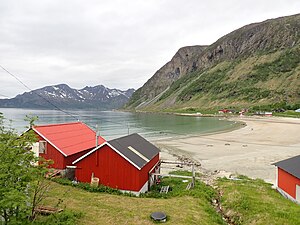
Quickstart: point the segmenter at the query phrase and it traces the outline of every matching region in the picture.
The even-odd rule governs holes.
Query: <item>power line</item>
[[[77,120],[79,119],[72,114],[60,108],[47,99],[45,98],[41,95],[35,92],[32,93],[34,93],[38,96],[43,99],[51,105],[56,109],[59,111],[60,111],[72,117],[76,120]],[[31,91],[33,91],[32,89],[23,82],[15,75],[10,72],[1,65],[0,66],[1,68],[10,75],[14,78],[26,88]]]
[[[95,120],[105,121],[106,122],[115,124],[120,125],[124,125],[124,126],[126,125],[124,121],[123,123],[121,122],[117,122],[109,120],[102,118],[93,117],[88,115],[81,115],[77,113],[73,114],[79,116],[77,117],[81,117],[85,118],[83,117],[89,118]]]
[[[97,120],[104,121],[110,123],[116,124],[118,125],[127,126],[128,131],[129,133],[129,126],[127,123],[127,125],[123,123],[111,121],[112,120],[108,120],[101,118],[97,118],[90,116],[86,116],[78,114],[79,113],[73,114],[60,108],[44,97],[36,92],[35,92],[27,85],[20,79],[15,75],[9,71],[1,65],[0,66],[6,73],[7,73],[15,79],[26,88],[31,91],[38,96],[54,107],[55,109],[64,113],[78,121],[79,121],[79,117],[85,117],[89,118],[93,120]],[[94,128],[96,127],[92,125],[91,125],[89,125],[93,127]],[[5,95],[4,97],[6,97]],[[132,128],[132,125],[131,126]]]
[[[1,68],[10,75],[14,78],[25,87],[30,90],[32,90],[24,83],[16,76],[10,72],[1,65],[0,66]]]
[[[55,108],[55,109],[64,113],[78,121],[79,119],[79,117],[86,117],[94,120],[98,120],[107,122],[120,125],[124,125],[124,123],[121,123],[108,120],[102,118],[100,119],[90,116],[86,116],[75,113],[73,114],[60,108],[44,97],[36,92],[32,92],[44,100]],[[20,79],[15,75],[9,71],[1,65],[0,66],[6,73],[7,73],[15,79],[27,89],[31,91],[34,91]],[[39,104],[37,104],[33,103],[33,104],[37,105]],[[39,105],[39,106],[43,106],[41,105]],[[5,95],[4,97],[6,97]]]
[[[0,96],[4,97],[9,98],[9,97],[0,93]]]

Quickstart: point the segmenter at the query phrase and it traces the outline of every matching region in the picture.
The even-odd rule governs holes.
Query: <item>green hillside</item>
[[[67,186],[51,182],[51,188],[45,201],[45,205],[55,207],[59,204],[59,208],[65,209],[63,213],[46,217],[41,215],[34,224],[106,224],[158,224],[150,220],[150,213],[157,211],[164,211],[168,216],[166,224],[205,224],[209,225],[216,224],[261,224],[292,225],[300,223],[300,207],[296,204],[286,199],[275,190],[271,188],[271,184],[266,183],[260,179],[253,180],[243,176],[239,176],[238,179],[230,180],[223,178],[216,181],[214,185],[217,189],[212,188],[197,180],[196,185],[194,189],[186,190],[187,183],[182,182],[182,179],[176,178],[164,178],[161,185],[170,185],[173,189],[167,194],[159,194],[159,186],[151,192],[141,197],[135,197],[97,192],[96,191],[90,192],[77,187]],[[221,218],[225,217],[228,223]]]
[[[298,103],[300,96],[300,46],[278,52],[255,56],[244,59],[231,61],[225,61],[213,67],[202,72],[195,72],[178,80],[171,85],[170,89],[161,96],[154,106],[158,107],[174,97],[175,99],[175,104],[168,107],[173,108],[195,107],[204,108],[218,106],[228,107],[229,106],[247,106],[264,105],[281,102],[286,102],[290,104]]]
[[[159,71],[141,88],[135,92],[126,107],[130,109],[150,111],[173,111],[183,110],[188,108],[203,109],[209,109],[221,107],[246,107],[265,106],[275,104],[283,106],[286,108],[296,108],[300,106],[300,14],[297,15],[269,20],[260,23],[252,24],[243,27],[226,35],[213,44],[197,52],[185,62],[185,69],[176,80],[174,80],[161,91],[148,95],[150,90],[157,90],[156,84],[160,83],[160,90],[162,89],[160,81],[164,70]],[[177,61],[176,71],[182,71],[180,65]],[[193,69],[190,65],[194,65]]]

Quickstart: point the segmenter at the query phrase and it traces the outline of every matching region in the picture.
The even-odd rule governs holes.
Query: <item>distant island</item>
[[[133,89],[129,89],[124,91],[117,89],[111,89],[106,87],[102,85],[98,85],[93,87],[87,86],[81,89],[74,89],[70,87],[66,84],[57,84],[59,85],[48,86],[18,95],[16,97],[9,99],[0,99],[0,107],[8,108],[23,108],[46,109],[55,109],[54,106],[64,109],[91,109],[108,110],[117,109],[121,107],[128,102],[129,99],[135,90]]]

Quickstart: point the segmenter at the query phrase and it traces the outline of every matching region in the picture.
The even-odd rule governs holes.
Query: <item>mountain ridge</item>
[[[111,89],[106,87],[102,85],[92,86],[86,86],[81,89],[74,89],[70,87],[66,84],[59,84],[47,86],[17,95],[16,97],[9,99],[0,99],[0,107],[32,108],[53,108],[53,105],[65,109],[102,109],[104,110],[117,109],[123,106],[129,99],[134,91],[134,89],[129,89],[125,91],[117,89]]]
[[[193,65],[192,70],[191,68],[174,79],[168,79],[168,74],[164,72],[164,67],[171,62],[175,65],[174,57],[151,77],[144,85],[135,92],[127,104],[125,109],[135,110],[156,111],[181,109],[190,107],[197,108],[204,108],[221,107],[233,105],[248,106],[252,105],[267,104],[278,102],[286,102],[289,104],[298,103],[300,96],[299,83],[300,55],[300,14],[267,20],[262,22],[246,25],[225,35],[212,44],[204,47],[199,51],[194,51],[194,56],[184,61],[185,65]],[[159,90],[150,95],[143,94],[148,90]],[[162,89],[155,85],[156,83],[161,84],[165,84]],[[190,47],[184,47],[187,52]],[[164,82],[159,82],[162,76]],[[160,77],[156,75],[160,73]]]

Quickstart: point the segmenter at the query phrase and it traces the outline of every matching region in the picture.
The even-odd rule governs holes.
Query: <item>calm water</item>
[[[0,112],[2,112],[7,120],[6,121],[6,126],[10,126],[8,120],[12,120],[12,125],[19,133],[23,132],[28,124],[24,119],[26,115],[32,115],[40,117],[36,124],[48,124],[68,122],[79,120],[82,121],[94,129],[98,126],[101,135],[108,140],[126,135],[129,133],[137,133],[149,139],[159,139],[169,137],[216,132],[229,129],[233,129],[235,126],[239,126],[237,123],[217,118],[209,118],[193,117],[170,115],[161,114],[139,113],[108,111],[67,111],[77,118],[64,114],[63,112],[52,110],[40,110],[22,109],[0,108]]]

